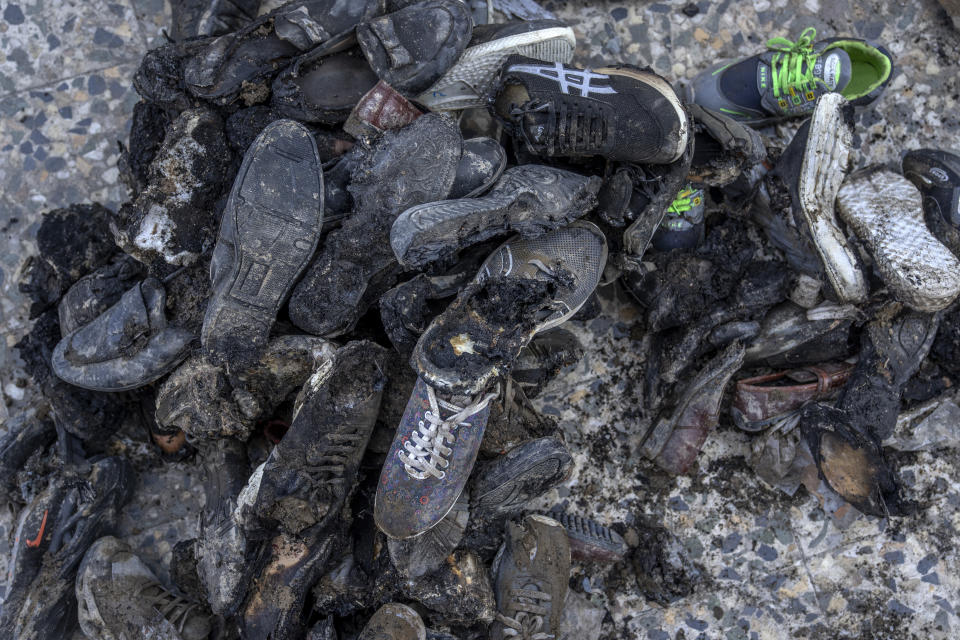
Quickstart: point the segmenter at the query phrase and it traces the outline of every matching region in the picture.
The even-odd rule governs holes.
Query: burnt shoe
[[[821,476],[833,490],[863,513],[880,517],[902,515],[904,506],[899,495],[900,488],[898,481],[877,443],[849,424],[849,412],[817,403],[805,406],[800,421],[803,433]]]
[[[212,36],[230,33],[238,30],[256,18],[262,0],[173,0],[171,4],[171,27],[170,38],[175,42],[199,36]]]
[[[901,173],[920,190],[923,196],[923,205],[926,224],[932,233],[957,256],[960,257],[960,156],[944,150],[926,149],[907,151],[901,159]]]
[[[960,260],[930,232],[924,221],[923,199],[919,190],[906,178],[894,172],[875,167],[859,171],[850,176],[840,189],[837,198],[837,207],[840,217],[866,246],[883,281],[895,297],[917,311],[934,312],[945,308],[960,295]]]
[[[861,432],[869,435],[878,442],[890,436],[895,428],[900,407],[900,401],[904,388],[923,363],[933,344],[940,324],[939,315],[905,309],[900,303],[890,302],[878,311],[861,336],[860,359],[835,405],[849,414],[849,422]]]
[[[375,499],[374,516],[377,527],[391,538],[404,539],[417,537],[438,525],[454,507],[463,491],[474,465],[490,411],[489,405],[496,392],[474,397],[442,394],[418,377],[382,469]]]
[[[371,342],[351,342],[337,351],[332,361],[321,365],[305,383],[295,402],[291,427],[262,466],[257,470],[245,489],[240,514],[247,531],[268,530],[277,523],[283,531],[294,534],[316,525],[326,527],[337,518],[355,486],[358,467],[374,427],[386,379],[384,372],[385,349]]]
[[[170,640],[206,640],[213,627],[211,617],[200,604],[176,595],[161,584],[155,575],[131,549],[127,544],[116,538],[108,536],[96,541],[85,555],[76,580],[76,597],[79,604],[79,620],[82,631],[89,639],[116,640],[137,637],[155,637]]]
[[[651,241],[652,246],[659,251],[668,251],[676,249],[693,249],[703,242],[704,234],[704,220],[705,208],[704,193],[702,189],[687,185],[677,195],[669,207]]]
[[[760,332],[748,345],[745,358],[747,362],[777,359],[797,364],[808,361],[811,357],[817,360],[841,359],[846,356],[846,344],[850,328],[857,314],[856,307],[825,302],[811,309],[805,309],[789,300],[770,309],[761,322]],[[816,358],[810,347],[835,334],[840,336],[838,341],[844,345],[841,350]],[[827,341],[828,346],[834,342]]]
[[[572,559],[583,562],[595,562],[612,563],[622,561],[629,549],[625,541],[619,534],[607,527],[599,524],[591,519],[554,510],[547,515],[562,524],[568,535]]]
[[[459,545],[462,539],[470,518],[470,494],[466,488],[461,494],[454,506],[438,524],[417,537],[406,539],[387,538],[387,545],[392,563],[405,580],[414,580],[435,571]]]
[[[545,62],[514,55],[505,61],[498,81],[493,108],[509,133],[522,142],[529,152],[539,157],[572,157],[601,156],[609,160],[650,164],[668,164],[677,161],[683,154],[691,134],[686,113],[679,98],[667,81],[653,72],[629,65],[620,65],[592,70]]]
[[[56,440],[56,429],[53,419],[48,416],[32,415],[26,411],[7,419],[5,426],[6,432],[0,439],[0,500],[15,502],[22,502],[23,498],[17,492],[17,475],[31,456],[38,452],[42,452]]]
[[[409,268],[421,268],[433,262],[451,260],[458,250],[511,231],[532,238],[567,224],[592,210],[596,203],[596,195],[601,181],[595,177],[587,177],[564,170],[540,165],[522,165],[507,170],[489,193],[482,197],[434,202],[413,207],[403,212],[392,225],[390,236],[391,245],[399,262]]]
[[[506,242],[486,259],[473,283],[464,288],[447,310],[436,318],[418,342],[412,361],[419,375],[429,384],[443,392],[476,396],[498,376],[509,372],[520,352],[537,333],[559,325],[574,315],[583,306],[598,284],[606,262],[607,252],[606,241],[601,231],[592,223],[579,221],[534,239],[515,238]]]
[[[331,54],[321,47],[297,57],[273,82],[271,104],[283,116],[305,122],[316,122],[328,124],[339,124],[346,120],[357,103],[378,84],[378,78],[361,54],[354,49]]]
[[[695,460],[708,435],[718,424],[721,402],[726,385],[742,364],[744,359],[744,347],[738,342],[734,342],[709,362],[703,368],[689,384],[671,412],[659,417],[641,445],[642,453],[666,471],[675,474],[685,474]]]
[[[57,344],[52,356],[52,366],[55,374],[64,381],[83,388],[102,391],[122,391],[147,385],[175,368],[189,354],[189,348],[195,337],[190,331],[169,325],[165,314],[166,292],[159,280],[151,278],[128,290],[120,300],[92,322],[68,334]]]
[[[696,104],[687,104],[686,108],[690,112],[695,139],[693,159],[688,177],[691,181],[715,187],[724,186],[734,181],[744,172],[761,163],[767,155],[767,151],[758,132],[723,113],[711,110]]]
[[[438,80],[418,97],[418,101],[434,111],[449,111],[480,107],[485,107],[502,64],[512,53],[547,62],[570,63],[577,40],[572,28],[557,20],[549,19],[535,20],[512,21],[504,24],[481,24],[473,28],[471,39],[466,49],[453,66]]]
[[[492,640],[503,640],[514,637],[529,638],[558,636],[570,575],[570,548],[566,531],[559,522],[545,516],[529,515],[519,525],[508,521],[505,541],[493,562],[491,570],[495,577],[495,590],[497,613],[489,634]]]
[[[316,525],[296,536],[282,533],[267,541],[269,548],[269,556],[259,575],[253,582],[242,612],[241,628],[243,637],[252,640],[268,640],[303,637],[305,620],[309,611],[304,609],[312,586],[321,578],[342,533],[330,532],[324,526]]]
[[[449,195],[451,199],[470,198],[479,196],[495,185],[503,173],[507,162],[506,151],[495,139],[487,137],[478,137],[464,140],[464,146],[458,166],[455,180]]]
[[[859,258],[840,228],[836,217],[835,202],[842,183],[853,162],[854,141],[853,136],[853,107],[837,93],[829,93],[820,98],[810,120],[802,125],[773,170],[767,177],[771,197],[779,190],[786,189],[792,202],[794,220],[804,240],[809,242],[819,258],[822,272],[807,273],[826,280],[840,303],[859,303],[866,300],[869,289]]]
[[[385,131],[402,128],[422,116],[423,112],[398,92],[383,81],[379,81],[357,101],[356,99],[343,127],[344,131],[356,138],[373,137]]]
[[[367,623],[359,636],[358,640],[426,640],[426,630],[422,620],[417,612],[405,605],[397,603],[388,603],[379,608]]]
[[[579,362],[584,352],[582,344],[574,334],[562,328],[555,328],[536,335],[532,341],[521,351],[510,375],[513,382],[521,388],[525,396],[530,399],[537,397],[544,387],[563,369]]]
[[[743,430],[751,432],[760,431],[794,413],[810,402],[832,399],[849,380],[854,366],[847,362],[835,363],[828,362],[822,364],[741,379],[736,382],[734,399],[731,408],[731,414],[736,425]]]
[[[435,82],[456,62],[467,46],[473,24],[469,11],[464,3],[447,0],[424,0],[409,4],[399,10],[362,23],[357,28],[357,39],[370,65],[379,78],[401,93],[412,97],[417,95]]]
[[[132,287],[142,281],[146,271],[141,263],[129,256],[125,256],[82,277],[67,290],[58,304],[59,327],[62,335],[67,335],[85,325],[89,324],[117,302]]]
[[[262,353],[277,313],[297,279],[306,267],[318,244],[323,220],[323,176],[316,144],[305,126],[290,120],[279,120],[267,126],[247,152],[232,189],[224,211],[217,243],[210,265],[213,294],[208,304],[201,335],[202,344],[213,361],[236,367],[253,362]]]
[[[508,517],[522,511],[527,503],[567,480],[573,470],[573,460],[565,446],[554,436],[529,441],[515,447],[505,454],[477,469],[472,482],[473,515],[479,518],[491,518]]]
[[[380,0],[363,0],[337,6],[336,0],[301,0],[288,3],[261,17],[239,30],[216,38],[185,62],[183,74],[184,82],[192,95],[226,106],[240,98],[249,106],[269,98],[271,81],[293,56],[322,44],[351,29],[361,21],[379,13],[383,9]]]
[[[295,325],[312,334],[331,337],[350,331],[361,316],[388,290],[395,284],[400,270],[389,244],[390,227],[401,212],[415,205],[441,200],[448,195],[453,184],[462,150],[462,138],[454,122],[437,114],[426,114],[401,130],[385,132],[365,155],[360,166],[353,172],[349,189],[355,202],[354,211],[337,231],[331,231],[303,278],[294,289],[289,304],[290,319]]]

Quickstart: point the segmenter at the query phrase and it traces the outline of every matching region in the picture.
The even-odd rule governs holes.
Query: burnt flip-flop
[[[211,260],[212,296],[208,304],[201,334],[203,348],[217,361],[236,366],[255,360],[266,345],[268,336],[278,311],[317,247],[323,222],[323,175],[317,146],[305,126],[290,120],[279,120],[268,126],[248,150],[235,181],[223,214],[217,244]]]

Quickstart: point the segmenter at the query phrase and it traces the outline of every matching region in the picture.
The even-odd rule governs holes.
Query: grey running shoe
[[[526,516],[520,526],[508,521],[505,541],[493,562],[492,572],[495,576],[495,590],[497,613],[490,630],[491,640],[504,640],[515,637],[526,638],[550,638],[558,636],[570,575],[570,548],[566,531],[558,521],[540,515]]]
[[[379,608],[365,626],[357,640],[426,640],[426,630],[422,620],[416,611],[405,605],[397,603],[388,603]]]
[[[85,555],[76,580],[76,596],[79,606],[79,621],[81,629],[90,640],[124,640],[128,638],[154,638],[165,640],[206,640],[212,628],[211,618],[201,605],[176,595],[162,586],[151,570],[133,553],[128,545],[116,538],[108,536],[97,540]]]
[[[924,221],[923,200],[920,192],[909,180],[894,172],[875,167],[854,173],[840,189],[837,196],[837,207],[841,218],[864,244],[870,253],[882,279],[896,298],[917,311],[934,312],[946,308],[960,293],[960,260],[930,232]]]
[[[474,515],[480,518],[493,518],[512,515],[521,512],[528,502],[564,482],[573,470],[573,460],[565,446],[556,437],[544,437],[521,444],[478,469],[472,482]]]
[[[323,219],[323,177],[318,150],[309,129],[292,120],[278,120],[269,125],[248,150],[235,181],[224,211],[217,243],[210,265],[213,291],[204,320],[201,338],[205,350],[214,361],[227,363],[232,368],[252,363],[266,346],[268,335],[280,307],[317,248]]]
[[[487,196],[429,203],[407,209],[396,220],[391,228],[390,243],[399,262],[409,268],[421,268],[433,262],[452,259],[458,250],[478,243],[495,236],[514,231],[526,237],[534,237],[566,224],[595,208],[600,182],[598,177],[586,177],[565,170],[539,165],[523,165],[508,169]]]
[[[487,258],[473,283],[464,288],[447,310],[436,318],[420,339],[414,352],[413,363],[420,376],[437,390],[465,395],[476,395],[489,386],[496,377],[509,371],[522,348],[527,345],[535,334],[558,325],[573,316],[587,300],[599,282],[606,262],[607,252],[605,237],[597,227],[590,222],[578,221],[570,225],[534,239],[516,238],[508,241]]]
[[[761,126],[789,118],[809,115],[819,97],[830,92],[836,92],[857,106],[870,104],[878,98],[893,75],[893,63],[891,53],[882,46],[862,39],[846,37],[831,38],[815,42],[816,30],[811,27],[804,30],[796,42],[780,37],[769,40],[767,52],[731,62],[718,63],[699,73],[689,87],[688,101],[720,112],[753,126]]]
[[[591,519],[565,513],[561,511],[551,511],[548,515],[562,524],[566,530],[569,540],[572,558],[579,561],[613,563],[623,559],[629,550],[627,544],[619,534],[605,526],[599,524]]]
[[[145,386],[174,369],[189,353],[189,348],[195,337],[190,331],[168,324],[165,311],[167,296],[163,285],[154,278],[149,278],[126,292],[119,301],[90,323],[66,335],[54,349],[51,362],[54,373],[61,379],[76,386],[99,391],[121,391]]]
[[[542,19],[536,20],[513,21],[503,24],[487,24],[475,26],[469,45],[454,65],[419,97],[418,101],[435,111],[451,111],[477,107],[485,107],[501,66],[505,59],[512,54],[519,54],[534,59],[550,62],[569,63],[576,45],[574,30],[558,20]]]

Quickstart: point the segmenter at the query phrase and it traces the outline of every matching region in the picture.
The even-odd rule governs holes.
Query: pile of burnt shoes
[[[141,95],[120,167],[133,198],[115,214],[98,205],[78,205],[46,214],[20,282],[37,322],[18,347],[43,401],[16,421],[0,447],[4,495],[21,508],[0,624],[4,638],[66,637],[77,625],[88,638],[230,638],[560,638],[585,628],[570,580],[572,562],[614,563],[629,556],[641,590],[661,568],[651,555],[672,553],[664,531],[627,544],[617,530],[536,499],[569,480],[575,462],[555,421],[530,403],[554,377],[584,356],[576,333],[557,326],[603,312],[596,290],[626,289],[640,306],[636,344],[648,352],[637,399],[640,452],[666,473],[690,473],[706,437],[723,420],[756,434],[751,461],[765,480],[791,493],[812,475],[867,515],[896,515],[910,509],[882,443],[895,431],[902,404],[930,402],[956,383],[960,345],[955,300],[960,290],[960,157],[937,151],[908,152],[900,166],[856,170],[855,108],[877,100],[893,72],[890,56],[881,46],[852,38],[771,40],[767,52],[708,71],[689,84],[685,99],[651,70],[618,63],[590,70],[570,65],[576,42],[571,28],[553,18],[486,24],[488,4],[438,0],[297,0],[260,15],[259,1],[174,2],[172,42],[147,54],[132,81]],[[204,507],[196,537],[176,541],[165,580],[115,534],[139,475],[115,436],[142,427],[160,462],[195,465],[206,478]],[[788,146],[779,148],[750,127],[807,117]]]

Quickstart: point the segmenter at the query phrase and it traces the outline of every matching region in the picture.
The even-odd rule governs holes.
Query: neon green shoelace
[[[669,207],[668,212],[677,215],[690,211],[693,208],[692,201],[693,190],[686,188],[680,191],[677,196]]]
[[[775,97],[779,98],[783,94],[788,93],[791,88],[803,90],[818,83],[823,84],[822,80],[813,75],[814,63],[819,54],[813,52],[812,46],[816,35],[816,28],[808,27],[801,34],[800,38],[795,42],[783,37],[771,38],[766,45],[772,50],[779,51],[772,57],[772,78]]]

